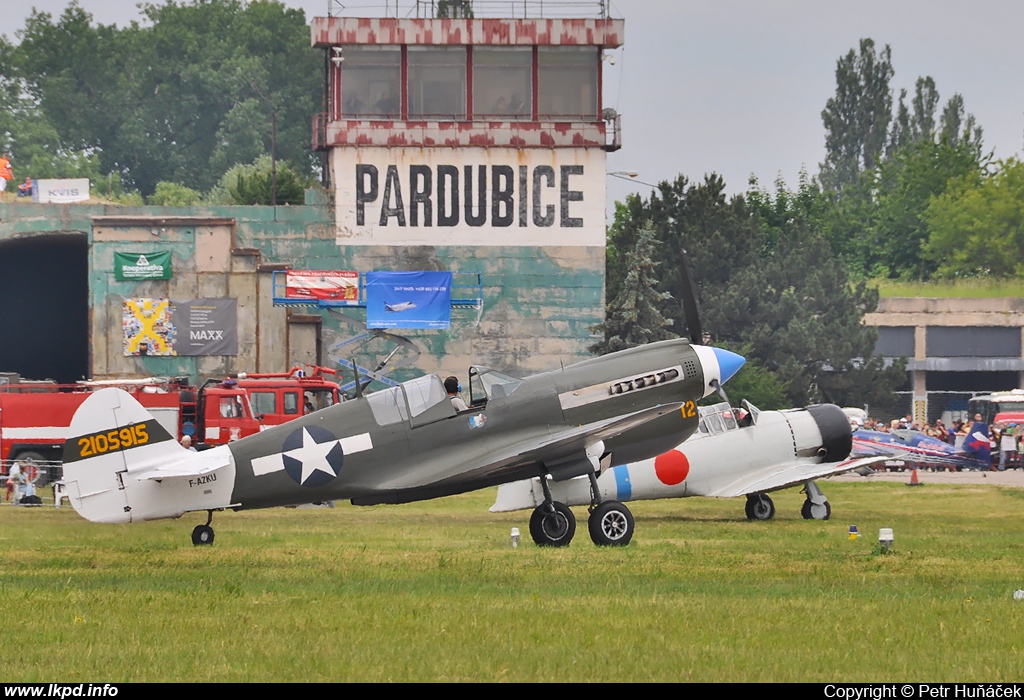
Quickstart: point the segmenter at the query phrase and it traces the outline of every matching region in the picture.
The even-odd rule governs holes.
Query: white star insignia
[[[282,454],[298,460],[302,467],[300,483],[304,484],[314,472],[321,471],[329,474],[332,478],[337,476],[337,472],[332,468],[327,459],[328,454],[339,444],[339,440],[331,440],[317,444],[307,429],[302,429],[302,446]]]

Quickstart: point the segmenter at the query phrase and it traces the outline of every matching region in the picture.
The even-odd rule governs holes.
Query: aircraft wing
[[[529,440],[511,447],[507,451],[513,461],[518,457],[530,461],[538,460],[549,461],[581,452],[598,441],[611,439],[650,421],[680,409],[683,403],[672,403],[651,408],[628,415],[564,430],[540,441]]]
[[[505,447],[482,454],[472,455],[451,464],[448,471],[450,475],[429,483],[422,483],[422,472],[418,470],[407,473],[400,479],[382,485],[382,493],[351,499],[354,505],[372,505],[382,503],[402,503],[428,499],[464,492],[466,482],[473,482],[472,490],[534,476],[540,472],[530,472],[530,467],[539,467],[584,454],[587,448],[599,441],[611,439],[639,426],[680,409],[683,403],[676,402],[647,409],[630,414],[517,441]]]
[[[200,452],[181,451],[185,454],[179,461],[171,462],[163,462],[158,466],[144,471],[136,477],[139,481],[154,480],[159,481],[178,478],[186,479],[200,477],[231,465],[231,454],[226,448],[216,448]]]
[[[888,455],[849,459],[836,463],[814,463],[798,462],[774,466],[748,475],[712,493],[705,494],[712,497],[735,497],[781,489],[811,480],[833,476],[855,470],[864,466],[892,459]]]

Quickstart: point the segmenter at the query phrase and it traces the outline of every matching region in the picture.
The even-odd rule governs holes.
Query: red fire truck
[[[286,373],[239,374],[222,380],[208,380],[196,389],[184,378],[88,381],[72,385],[62,385],[45,381],[23,381],[12,375],[5,375],[6,384],[0,384],[0,463],[28,459],[51,466],[49,480],[59,478],[59,469],[53,469],[60,461],[67,429],[76,410],[91,392],[106,386],[116,386],[130,392],[168,432],[179,437],[189,435],[198,449],[223,444],[258,432],[265,427],[281,424],[309,412],[330,406],[342,399],[337,382],[327,379],[327,375],[336,375],[335,370],[319,367],[294,367]]]

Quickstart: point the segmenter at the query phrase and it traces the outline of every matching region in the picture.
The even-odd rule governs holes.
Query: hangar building
[[[1024,387],[1024,299],[1008,297],[988,298],[950,298],[893,297],[880,299],[877,312],[865,315],[865,323],[876,327],[880,333],[875,353],[890,359],[907,357],[909,391],[900,392],[903,398],[898,415],[913,411],[916,419],[932,422],[937,418],[961,417],[966,413],[968,398],[974,394]]]

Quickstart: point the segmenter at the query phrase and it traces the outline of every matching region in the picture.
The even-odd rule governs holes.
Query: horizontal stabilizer
[[[232,462],[230,452],[227,446],[222,446],[202,452],[190,453],[186,450],[184,456],[181,461],[152,468],[136,477],[141,480],[159,480],[177,478],[193,478],[211,473],[223,468],[231,466]]]

